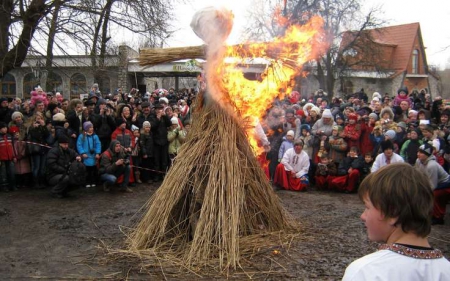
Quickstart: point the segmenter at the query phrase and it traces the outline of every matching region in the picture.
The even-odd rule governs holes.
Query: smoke
[[[191,27],[197,36],[201,38],[207,45],[206,57],[207,61],[205,68],[206,76],[207,88],[209,96],[219,101],[224,93],[225,89],[223,89],[221,79],[224,76],[219,72],[224,68],[220,67],[223,63],[225,57],[226,49],[225,42],[229,35],[232,29],[234,16],[232,12],[222,7],[219,8],[210,6],[202,9],[195,13],[191,22]]]

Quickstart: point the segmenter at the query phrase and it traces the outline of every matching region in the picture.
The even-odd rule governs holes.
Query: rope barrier
[[[154,172],[162,174],[166,174],[166,172],[164,172],[147,168],[142,167],[133,165],[131,165],[129,166],[140,170],[145,170]],[[25,141],[21,140],[23,141],[16,141],[19,142],[23,142],[23,143],[36,145],[47,148],[51,149],[53,147],[39,143],[29,141]]]

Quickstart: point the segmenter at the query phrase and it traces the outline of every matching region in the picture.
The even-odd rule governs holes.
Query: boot
[[[140,180],[140,171],[136,171],[135,174],[136,182],[140,184],[141,183],[143,182]]]

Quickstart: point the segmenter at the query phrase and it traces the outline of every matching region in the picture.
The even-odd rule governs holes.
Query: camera
[[[127,151],[126,153],[125,151],[125,154],[123,158],[123,161],[124,165],[129,165],[130,163],[130,159],[129,159],[131,155],[131,153]]]

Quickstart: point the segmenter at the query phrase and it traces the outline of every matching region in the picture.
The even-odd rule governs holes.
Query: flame
[[[315,58],[326,49],[326,45],[322,40],[323,29],[322,31],[323,22],[322,18],[315,16],[304,26],[294,25],[288,28],[283,37],[276,38],[273,42],[265,43],[258,43],[234,46],[227,46],[225,57],[232,58],[233,64],[229,60],[223,60],[215,71],[217,75],[221,75],[221,85],[228,94],[231,103],[235,105],[236,112],[243,118],[253,124],[246,130],[250,143],[258,156],[263,150],[253,131],[256,123],[260,121],[266,113],[266,109],[271,105],[274,99],[292,91],[291,82],[295,76],[301,73],[303,64]],[[252,58],[263,58],[271,62],[261,76],[261,81],[252,81],[245,78],[243,72],[239,66],[248,62]]]

